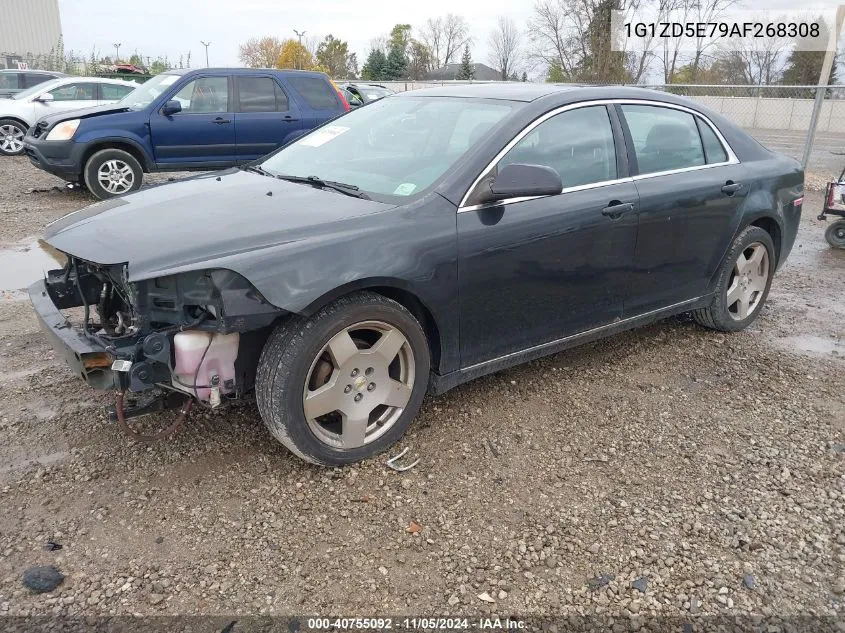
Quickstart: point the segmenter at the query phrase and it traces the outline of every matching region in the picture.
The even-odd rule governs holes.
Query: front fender
[[[76,143],[83,145],[86,153],[89,148],[101,145],[107,145],[122,144],[129,145],[137,151],[138,155],[142,157],[142,167],[147,171],[151,170],[154,166],[154,161],[149,149],[149,135],[142,136],[130,130],[113,129],[109,130],[100,130],[88,132],[83,131],[81,135],[75,139]]]

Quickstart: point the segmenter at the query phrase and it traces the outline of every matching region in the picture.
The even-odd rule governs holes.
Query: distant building
[[[0,68],[16,68],[18,63],[34,56],[46,55],[56,48],[62,33],[58,0],[2,0],[2,18],[0,18]]]
[[[462,63],[448,64],[436,70],[429,72],[426,77],[427,80],[455,80],[460,72]],[[481,63],[472,64],[474,71],[474,80],[487,81],[494,80],[501,80],[501,72]]]

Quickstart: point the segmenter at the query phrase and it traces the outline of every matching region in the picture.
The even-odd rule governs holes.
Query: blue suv
[[[305,71],[240,69],[195,69],[168,71],[149,80],[116,104],[47,116],[30,128],[24,140],[25,151],[34,165],[70,182],[84,182],[93,195],[102,199],[134,191],[140,187],[144,173],[159,171],[203,170],[229,167],[247,163],[267,154],[316,127],[348,111],[349,105],[325,74]]]

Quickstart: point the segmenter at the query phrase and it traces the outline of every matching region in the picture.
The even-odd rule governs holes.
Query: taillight
[[[836,188],[835,183],[831,182],[827,184],[827,200],[825,205],[828,209],[833,208],[835,199],[835,192]]]
[[[336,88],[337,93],[340,98],[344,108],[346,112],[350,112],[351,108],[347,100],[340,89]]]
[[[802,206],[804,198],[802,195],[801,197],[796,199],[793,203],[794,208],[795,207],[799,207]]]

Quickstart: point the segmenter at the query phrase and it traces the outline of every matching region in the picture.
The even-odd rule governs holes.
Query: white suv
[[[67,77],[43,83],[15,94],[12,98],[0,100],[0,155],[18,155],[23,153],[23,140],[28,128],[43,116],[55,113],[113,103],[118,101],[138,87],[137,83],[115,79],[86,77]]]

